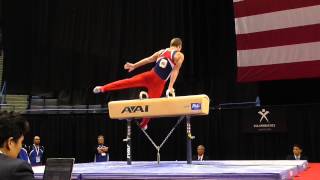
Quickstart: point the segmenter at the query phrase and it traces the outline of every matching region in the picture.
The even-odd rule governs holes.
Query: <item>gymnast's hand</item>
[[[102,92],[101,87],[102,86],[96,86],[93,90],[94,93],[97,94]]]
[[[128,70],[128,72],[130,72],[134,70],[135,68],[134,64],[132,63],[127,62],[124,66],[124,69]]]
[[[166,96],[169,97],[171,93],[172,97],[175,97],[175,92],[174,88],[170,87],[169,86],[166,92]]]

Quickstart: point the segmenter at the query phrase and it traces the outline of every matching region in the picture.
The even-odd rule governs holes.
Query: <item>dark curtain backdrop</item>
[[[4,0],[4,16],[5,70],[5,79],[7,83],[9,93],[48,94],[59,97],[63,103],[72,104],[100,103],[105,102],[105,98],[127,98],[126,94],[133,96],[136,92],[127,90],[109,93],[101,96],[94,96],[91,91],[95,85],[103,84],[139,73],[151,68],[151,66],[139,69],[132,73],[128,73],[122,69],[125,62],[135,62],[163,48],[167,48],[172,37],[181,37],[183,41],[183,51],[185,55],[185,61],[175,87],[178,94],[192,94],[207,93],[216,103],[234,101],[255,100],[258,91],[256,84],[235,84],[236,74],[236,56],[232,1],[221,1],[213,2],[209,1],[175,0],[156,1],[140,0],[136,1],[124,0],[88,0],[24,1]]]
[[[304,147],[304,152],[308,157],[310,162],[320,162],[320,156],[319,154],[320,148],[319,142],[320,138],[319,128],[320,124],[318,112],[320,105],[305,105],[300,106],[260,107],[266,108],[272,113],[274,109],[280,110],[284,112],[283,117],[287,124],[287,131],[279,133],[245,133],[241,124],[252,110],[247,108],[233,109],[211,110],[209,116],[191,118],[192,128],[192,133],[196,138],[192,141],[193,149],[193,154],[195,154],[197,145],[202,144],[206,145],[206,152],[209,157],[214,160],[284,160],[288,154],[292,152],[292,144],[299,143]],[[40,135],[42,143],[46,148],[48,157],[75,157],[78,162],[89,162],[93,161],[93,154],[92,150],[96,143],[97,135],[104,134],[106,141],[110,148],[110,160],[126,160],[126,144],[122,141],[126,136],[126,122],[118,120],[110,120],[106,114],[95,114],[75,115],[24,115],[29,119],[32,129],[25,139],[27,144],[30,144],[33,135]],[[168,140],[161,150],[161,160],[186,160],[186,128],[184,120]],[[156,161],[156,151],[152,145],[136,125],[133,124],[132,144],[133,152],[133,160],[151,160]],[[151,121],[147,131],[154,140],[159,145],[176,122],[177,118],[162,118]]]
[[[233,14],[232,0],[219,0],[215,1],[205,0],[161,0],[135,0],[49,0],[33,1],[2,0],[3,39],[5,54],[4,79],[7,83],[8,93],[17,94],[47,95],[59,98],[59,104],[88,104],[105,103],[110,100],[136,98],[139,90],[123,90],[94,96],[91,91],[95,85],[99,85],[123,78],[126,78],[151,68],[150,66],[139,69],[132,73],[128,73],[123,70],[124,63],[128,61],[133,62],[150,55],[155,51],[167,47],[172,37],[181,37],[183,41],[183,49],[185,60],[175,87],[177,95],[197,94],[204,93],[210,96],[212,105],[233,102],[254,101],[259,95],[262,104],[268,105],[298,103],[313,103],[320,102],[318,79],[264,82],[260,83],[240,84],[236,82],[236,49]],[[287,133],[279,135],[247,135],[237,131],[240,115],[234,112],[213,112],[202,120],[194,120],[197,139],[195,143],[206,143],[210,152],[210,156],[215,159],[265,159],[279,158],[287,153],[288,144],[293,143],[296,138],[303,140],[312,151],[311,157],[319,161],[318,151],[319,133],[317,129],[317,108],[312,108],[308,113],[295,117],[295,122],[304,126],[294,126]],[[111,150],[114,155],[110,158],[122,159],[124,151],[122,142],[124,125],[118,122],[106,120],[106,115],[97,116],[87,115],[53,116],[30,116],[34,133],[40,133],[47,144],[52,155],[77,155],[81,162],[89,160],[87,145],[91,146],[100,130],[106,133],[108,140],[112,146]],[[165,146],[163,159],[183,159],[185,146],[184,141],[171,140],[180,146]],[[138,151],[136,159],[152,159],[155,151],[150,148],[145,154],[145,138],[138,134],[140,141],[136,141]],[[172,122],[168,119],[154,122],[150,129],[153,135],[157,135]],[[176,132],[176,138],[184,138],[182,129]],[[305,113],[299,109],[287,113]],[[228,126],[229,121],[234,121],[232,128]],[[315,129],[309,132],[309,126]],[[316,141],[308,142],[314,137]]]

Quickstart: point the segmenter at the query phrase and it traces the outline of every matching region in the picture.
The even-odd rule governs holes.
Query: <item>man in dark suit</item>
[[[0,115],[0,180],[33,180],[34,178],[33,172],[31,166],[25,161],[16,158],[18,155],[22,146],[22,143],[24,139],[24,134],[28,131],[29,127],[27,121],[23,120],[21,116],[11,113],[2,112]]]
[[[205,155],[205,149],[204,145],[199,145],[197,148],[197,155],[195,155],[193,156],[193,160],[203,161],[205,160],[209,160],[209,157]]]
[[[307,160],[307,157],[302,154],[303,149],[302,148],[299,144],[295,144],[294,146],[293,144],[293,148],[292,150],[293,154],[288,155],[286,159],[289,160]]]

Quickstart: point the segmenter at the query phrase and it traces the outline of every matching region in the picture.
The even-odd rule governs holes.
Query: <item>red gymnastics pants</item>
[[[107,84],[101,87],[102,92],[125,89],[130,88],[138,88],[142,87],[147,88],[148,92],[149,98],[157,98],[161,97],[166,81],[162,79],[155,73],[153,69],[151,70],[134,76],[130,78],[117,81]],[[151,118],[143,118],[143,119],[140,125],[143,127],[143,126],[147,125],[150,119]]]

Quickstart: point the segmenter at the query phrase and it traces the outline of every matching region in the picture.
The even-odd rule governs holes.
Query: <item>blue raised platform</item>
[[[74,179],[98,179],[102,180],[111,179],[204,179],[227,180],[278,180],[291,179],[296,175],[306,169],[308,164],[307,161],[298,161],[292,160],[290,161],[276,160],[270,161],[201,161],[203,162],[195,161],[191,164],[187,164],[186,161],[163,161],[158,164],[156,162],[134,161],[133,160],[132,165],[127,165],[125,161],[112,161],[101,163],[89,163],[75,164],[74,167],[72,177]],[[44,166],[40,166],[36,167],[33,167],[36,179],[41,179],[44,171]]]

